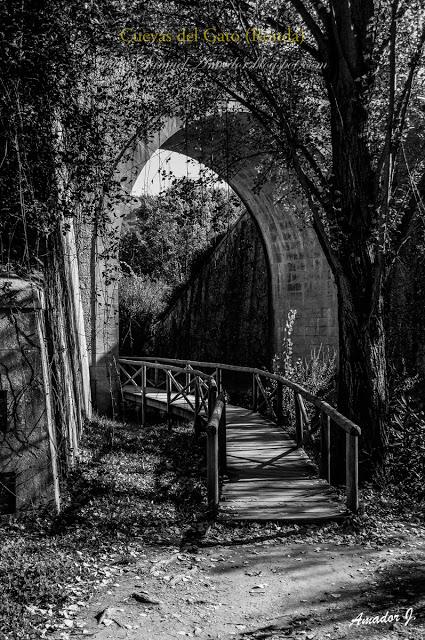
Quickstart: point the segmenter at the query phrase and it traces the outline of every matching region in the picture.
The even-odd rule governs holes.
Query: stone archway
[[[258,189],[258,163],[262,153],[245,140],[247,114],[238,112],[232,115],[232,128],[239,126],[240,132],[233,156],[231,171],[224,171],[223,156],[223,137],[228,123],[215,118],[211,127],[212,119],[192,124],[190,130],[178,118],[170,118],[158,133],[149,140],[136,140],[126,149],[117,167],[115,177],[121,185],[123,200],[117,204],[105,202],[108,212],[108,240],[109,246],[108,257],[104,258],[105,240],[99,236],[92,251],[90,280],[91,278],[91,341],[90,339],[92,392],[98,410],[105,411],[111,404],[111,368],[118,355],[119,335],[118,296],[118,282],[113,275],[116,271],[118,242],[123,218],[129,213],[131,207],[124,199],[130,195],[136,179],[146,163],[158,148],[177,151],[195,159],[212,169],[234,189],[255,221],[262,236],[269,266],[273,328],[273,350],[277,351],[281,344],[289,310],[296,309],[297,315],[292,337],[295,357],[308,356],[312,348],[320,345],[337,347],[338,337],[336,288],[329,266],[313,231],[296,212],[304,205],[290,196],[281,204],[275,205],[275,185],[272,179]]]

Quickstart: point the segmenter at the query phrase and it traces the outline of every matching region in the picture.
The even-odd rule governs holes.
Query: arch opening
[[[149,160],[158,149],[182,153],[216,172],[220,180],[224,179],[240,198],[259,230],[265,250],[270,282],[270,314],[272,329],[272,351],[279,351],[284,335],[289,311],[296,309],[297,317],[292,337],[295,358],[307,356],[313,347],[328,346],[337,348],[338,340],[336,289],[330,269],[312,229],[297,217],[297,208],[304,205],[294,199],[276,205],[276,185],[272,177],[258,189],[259,163],[265,156],[255,148],[250,147],[243,133],[247,126],[246,114],[233,114],[232,129],[238,143],[232,142],[231,166],[225,162],[228,149],[226,141],[227,118],[221,122],[216,118],[211,129],[211,121],[197,123],[190,128],[176,118],[170,118],[158,133],[148,140],[135,140],[116,168],[116,180],[126,179],[122,185],[123,200],[110,204],[110,224],[119,240],[123,220],[127,217],[131,208],[128,203],[138,178]],[[118,356],[119,332],[118,301],[118,287],[116,282],[105,284],[102,273],[109,270],[99,259],[92,275],[96,292],[96,308],[92,346],[92,377],[96,381],[94,393],[98,398],[98,406],[110,401],[110,380],[105,384],[105,363]],[[97,256],[102,256],[102,239],[98,239]],[[118,256],[108,258],[109,263],[118,264]]]
[[[140,205],[123,220],[120,248],[120,265],[124,273],[119,284],[120,353],[125,356],[143,353],[149,355],[159,354],[177,358],[225,360],[234,364],[271,366],[272,334],[270,324],[270,281],[265,251],[255,222],[231,187],[210,169],[189,157],[173,152],[158,150],[147,163],[135,183],[132,193],[140,198]]]

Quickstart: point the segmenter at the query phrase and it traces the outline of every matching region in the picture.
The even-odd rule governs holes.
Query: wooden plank
[[[281,382],[277,382],[277,387],[276,392],[277,390],[276,399],[276,409],[277,423],[278,425],[282,425],[284,421],[283,418],[283,386]]]
[[[280,509],[273,510],[257,508],[256,510],[252,509],[242,510],[240,509],[235,512],[223,511],[221,519],[240,521],[275,521],[301,523],[299,522],[312,523],[326,522],[334,519],[334,521],[343,519],[348,515],[345,513],[338,513],[332,510],[322,510],[319,512],[302,512],[298,509],[293,512]]]
[[[347,509],[338,501],[336,492],[323,480],[317,477],[317,470],[303,450],[296,447],[296,443],[281,429],[255,412],[229,405],[227,409],[227,453],[229,478],[225,482],[222,489],[222,511],[224,516],[236,520],[323,521],[345,517]]]
[[[218,446],[218,422],[211,419],[210,420],[207,426],[207,484],[208,506],[211,513],[215,515],[219,504],[219,469]]]
[[[189,394],[187,398],[189,402],[184,398],[180,398],[176,401],[171,403],[169,410],[172,415],[186,419],[193,419],[194,415],[193,408],[195,401],[195,396]],[[145,406],[167,413],[167,395],[166,391],[160,391],[154,388],[147,387],[145,393]],[[134,387],[127,386],[123,388],[123,396],[124,400],[132,404],[141,405],[142,401],[142,393]],[[202,419],[206,419],[206,412],[201,410],[200,415]]]

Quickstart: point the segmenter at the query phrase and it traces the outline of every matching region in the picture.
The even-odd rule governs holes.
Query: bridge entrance
[[[355,513],[359,506],[358,477],[358,445],[361,429],[328,404],[313,395],[301,386],[281,376],[253,368],[206,362],[134,357],[119,360],[124,403],[138,408],[142,426],[149,407],[161,412],[170,420],[172,415],[193,419],[194,432],[198,438],[202,432],[206,435],[208,505],[212,516],[218,516],[220,501],[225,501],[220,510],[224,517],[237,520],[296,521],[324,521],[347,517],[349,510]],[[346,438],[346,505],[342,504],[333,488],[335,460],[331,457],[331,443],[337,432]],[[230,371],[237,375],[247,374],[252,378],[251,409],[229,403],[223,380],[224,374]],[[305,440],[312,443],[312,421],[305,405],[319,412],[321,429],[320,446],[320,471],[311,461],[303,448]],[[282,399],[284,389],[293,397],[295,420],[294,440],[282,426],[291,429],[292,419],[284,416]]]

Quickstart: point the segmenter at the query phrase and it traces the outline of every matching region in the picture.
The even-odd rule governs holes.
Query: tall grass
[[[148,276],[133,273],[120,279],[119,290],[120,330],[120,344],[122,350],[128,351],[134,348],[140,351],[144,350],[151,339],[155,321],[166,305],[170,289],[163,279],[155,280]]]
[[[274,372],[300,384],[313,394],[325,398],[331,402],[335,402],[335,390],[337,355],[335,348],[321,346],[312,348],[309,357],[294,359],[292,336],[296,319],[297,310],[291,309],[288,313],[280,352],[274,355],[272,367]],[[284,386],[283,393],[283,414],[286,418],[288,423],[294,424],[293,392]],[[310,415],[313,410],[306,407]]]

